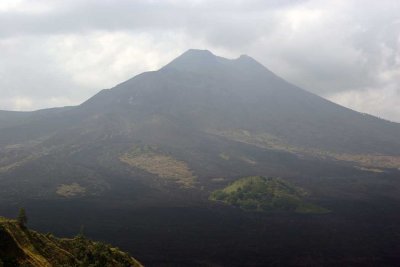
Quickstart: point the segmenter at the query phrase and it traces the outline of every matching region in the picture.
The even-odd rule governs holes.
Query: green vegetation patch
[[[65,238],[57,238],[50,234],[45,235],[28,229],[18,221],[0,217],[0,235],[1,239],[0,248],[0,266],[12,266],[47,267],[57,266],[64,267],[99,267],[108,266],[123,267],[127,266],[138,267],[142,266],[139,262],[128,254],[110,245],[100,242],[95,242],[85,238],[82,234],[74,238],[69,239]]]
[[[263,148],[287,152],[297,155],[305,155],[323,159],[331,159],[356,163],[362,167],[365,167],[369,170],[379,170],[379,168],[400,168],[400,157],[398,156],[371,154],[358,154],[340,153],[314,148],[298,146],[291,144],[284,140],[268,133],[260,132],[256,133],[247,131],[242,129],[232,129],[230,130],[209,130],[210,133],[232,140],[243,143],[252,145]]]
[[[86,192],[86,188],[83,187],[77,183],[74,183],[70,184],[63,184],[58,187],[56,191],[57,194],[61,196],[68,197],[72,197],[80,195],[84,195]]]
[[[219,157],[222,158],[222,159],[227,161],[230,160],[230,156],[226,153],[223,152],[219,154]]]
[[[157,148],[149,146],[145,146],[143,147],[134,147],[132,151],[121,156],[120,159],[123,162],[133,167],[144,170],[161,178],[172,181],[180,185],[181,187],[188,188],[194,187],[195,182],[196,178],[193,173],[188,166],[184,161],[180,161],[176,159],[169,155],[159,152]]]
[[[3,165],[1,161],[0,163],[0,173],[5,173],[9,171],[19,167],[32,160],[36,158],[34,155],[32,155],[27,157],[26,157],[22,159],[16,159],[15,161],[11,161],[11,163]],[[10,159],[8,160],[13,160],[11,159]],[[3,158],[2,160],[4,160]]]
[[[279,178],[275,178],[256,176],[239,179],[221,190],[214,191],[210,196],[210,200],[215,201],[221,201],[227,204],[239,207],[245,210],[256,211],[261,211],[265,212],[270,211],[285,211],[301,213],[327,213],[329,211],[321,207],[305,201],[304,198],[307,194],[304,190],[293,185]]]
[[[370,168],[359,166],[355,166],[356,169],[363,171],[378,173],[383,173],[384,171],[384,170],[376,168]]]

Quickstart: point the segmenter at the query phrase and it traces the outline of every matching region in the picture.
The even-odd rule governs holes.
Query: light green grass
[[[213,192],[210,196],[210,200],[215,201],[221,201],[227,204],[239,207],[245,210],[258,211],[287,211],[301,213],[314,213],[318,214],[327,213],[328,210],[308,202],[303,199],[308,195],[304,190],[289,183],[280,178],[276,178],[256,176],[252,176],[239,179],[222,189]]]

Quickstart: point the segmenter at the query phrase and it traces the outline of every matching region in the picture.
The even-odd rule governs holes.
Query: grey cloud
[[[212,37],[214,29],[222,29],[219,33],[224,37],[224,33],[233,34],[239,32],[249,39],[250,35],[246,32],[259,32],[263,29],[258,29],[263,22],[271,22],[267,13],[275,9],[285,7],[290,3],[299,1],[201,1],[134,1],[122,0],[117,2],[104,0],[102,1],[70,1],[66,4],[58,1],[47,1],[52,7],[51,12],[29,14],[16,12],[0,13],[0,35],[6,37],[28,34],[55,34],[85,32],[93,30],[102,30],[115,31],[126,30],[139,31],[143,30],[178,29],[186,30],[193,34],[210,30]]]

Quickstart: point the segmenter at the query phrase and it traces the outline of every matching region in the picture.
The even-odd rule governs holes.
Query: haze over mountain
[[[400,125],[342,107],[287,82],[250,57],[245,55],[233,60],[219,57],[206,50],[189,50],[159,70],[140,74],[110,89],[103,90],[79,106],[49,109],[32,112],[0,111],[0,198],[5,204],[33,203],[32,209],[59,210],[57,205],[66,209],[67,214],[75,214],[74,206],[82,213],[101,217],[124,210],[136,217],[133,208],[140,214],[154,218],[167,216],[164,211],[147,213],[147,208],[206,207],[218,205],[210,202],[209,197],[214,190],[225,188],[239,178],[249,176],[281,177],[304,189],[304,203],[317,203],[320,210],[337,212],[340,201],[372,201],[375,197],[398,201],[400,184],[395,178],[400,167]],[[146,251],[142,253],[135,247],[138,257],[153,260],[166,254]],[[119,232],[120,242],[132,246],[133,235],[122,235],[129,227]],[[105,218],[118,225],[123,224],[124,215],[119,214],[115,219]],[[349,262],[352,256],[340,256],[333,264]],[[282,189],[279,196],[287,199],[291,195]],[[246,214],[241,214],[233,217],[248,218]],[[89,217],[85,222],[93,225],[93,220]],[[367,249],[360,254],[368,255]],[[260,263],[267,259],[260,257]],[[209,216],[219,216],[219,212]],[[190,252],[186,258],[192,259]]]

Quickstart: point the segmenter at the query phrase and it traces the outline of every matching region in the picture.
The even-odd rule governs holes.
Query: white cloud
[[[58,66],[61,66],[63,72],[68,74],[73,82],[80,87],[94,89],[109,88],[135,75],[145,71],[154,70],[167,63],[185,48],[185,37],[178,33],[160,32],[156,39],[153,35],[144,33],[114,32],[98,31],[86,35],[76,34],[56,36],[49,39],[47,43],[49,54],[56,62]]]
[[[376,89],[370,89],[362,91],[351,91],[341,92],[327,97],[332,101],[345,106],[356,110],[364,113],[373,114],[378,117],[387,119],[393,121],[399,121],[400,115],[400,93],[398,88],[388,87],[390,88]]]
[[[22,13],[23,14],[40,14],[49,12],[52,10],[52,6],[50,5],[48,1],[38,0],[33,1],[21,0],[1,0],[0,3],[0,12]]]

